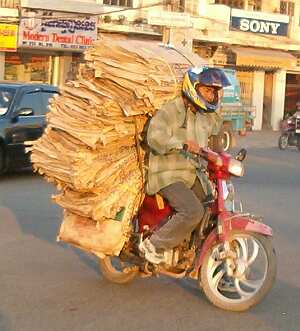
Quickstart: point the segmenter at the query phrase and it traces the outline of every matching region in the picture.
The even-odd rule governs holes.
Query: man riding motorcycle
[[[212,143],[212,148],[219,152],[222,147],[220,133],[222,126],[222,119],[218,114],[223,88],[231,84],[221,69],[207,67],[198,69],[191,69],[185,75],[182,88],[182,96],[165,104],[150,121],[147,136],[147,140],[150,150],[146,189],[148,195],[158,194],[166,199],[175,212],[173,216],[150,237],[141,242],[139,248],[149,262],[157,264],[166,262],[170,250],[175,247],[192,232],[204,215],[204,209],[203,202],[210,199],[209,195],[208,180],[193,162],[187,159],[180,153],[180,149],[188,141],[197,143],[201,147],[207,147],[210,139]]]

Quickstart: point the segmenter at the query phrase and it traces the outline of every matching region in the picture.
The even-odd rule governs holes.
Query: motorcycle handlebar
[[[197,147],[196,149],[193,145],[191,149],[188,144],[184,144],[182,148],[183,152],[187,152],[200,156],[207,161],[212,162],[219,166],[221,166],[223,162],[222,163],[222,159],[219,155],[219,154],[207,148],[203,148],[198,146]]]

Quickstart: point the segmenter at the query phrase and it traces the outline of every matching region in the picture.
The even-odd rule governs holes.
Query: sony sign
[[[240,31],[256,33],[274,35],[286,36],[288,32],[289,17],[285,15],[271,14],[259,12],[252,12],[235,9],[232,9],[231,18],[231,29],[234,30],[240,30]]]

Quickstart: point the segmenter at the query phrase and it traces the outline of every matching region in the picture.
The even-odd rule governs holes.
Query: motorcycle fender
[[[236,217],[228,221],[229,223],[230,221],[230,230],[237,230],[253,232],[261,234],[268,236],[273,236],[273,232],[271,228],[267,225],[263,223],[254,220],[250,218],[241,216],[242,217]]]
[[[231,223],[229,226],[230,230],[229,235],[231,231],[246,231],[253,232],[261,234],[268,236],[273,236],[272,230],[270,227],[262,223],[256,221],[249,218],[243,217],[242,216],[226,221]],[[205,241],[201,249],[199,257],[196,263],[195,270],[199,270],[203,262],[205,256],[208,250],[219,240],[219,236],[215,228],[208,236]]]

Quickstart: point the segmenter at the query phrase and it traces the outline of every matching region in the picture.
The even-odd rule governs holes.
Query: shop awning
[[[278,50],[274,50],[258,49],[250,47],[231,47],[231,49],[236,55],[236,66],[242,66],[264,68],[269,68],[274,69],[295,67],[296,65],[297,59],[292,55],[287,52],[282,51]]]

